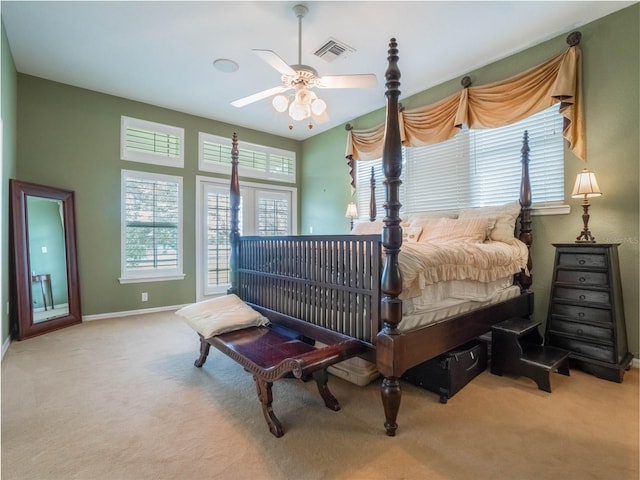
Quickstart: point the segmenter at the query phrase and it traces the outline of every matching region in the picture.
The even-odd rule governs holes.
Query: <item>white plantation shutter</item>
[[[270,191],[256,190],[257,208],[257,234],[263,236],[286,235],[290,235],[291,197],[289,192]]]
[[[557,104],[544,111],[511,125],[495,129],[469,130],[465,128],[449,140],[433,145],[403,149],[405,155],[400,198],[403,205],[401,212],[432,211],[496,205],[502,204],[519,198],[521,175],[521,152],[524,130],[529,134],[530,160],[529,168],[534,206],[561,204],[564,200],[564,147],[562,133],[562,121]],[[357,176],[358,207],[361,219],[364,211],[368,213],[370,164],[376,164],[376,198],[382,196],[383,201],[378,201],[378,219],[383,219],[384,185],[380,159],[372,162],[356,162]]]
[[[182,178],[172,176],[122,170],[122,281],[127,281],[174,278],[182,278]]]
[[[226,292],[230,285],[230,267],[229,262],[231,250],[229,239],[230,227],[230,198],[228,182],[207,178],[203,183],[203,192],[201,212],[199,221],[202,225],[198,249],[205,258],[202,264],[206,264],[206,270],[200,271],[199,278],[204,296]],[[245,183],[241,188],[239,219],[239,229],[241,234],[270,236],[291,234],[294,222],[292,189],[251,185]]]
[[[138,119],[122,116],[121,121],[121,159],[166,166],[183,167],[184,163],[184,129]]]
[[[206,220],[206,242],[206,265],[205,294],[211,294],[226,291],[230,283],[230,266],[229,261],[231,249],[229,238],[231,225],[230,210],[230,199],[229,188],[221,185],[206,185],[204,189],[205,195],[204,205]],[[241,201],[239,219],[239,228],[242,233],[242,198]]]
[[[295,183],[295,167],[296,159],[295,152],[291,152],[274,148],[239,141],[238,153],[239,171],[240,175],[253,178],[277,180]],[[231,170],[231,139],[199,132],[199,169],[205,171],[229,174]]]

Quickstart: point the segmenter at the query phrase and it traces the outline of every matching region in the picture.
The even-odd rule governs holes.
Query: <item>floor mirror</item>
[[[76,242],[74,193],[71,191],[10,179],[11,243],[9,251],[13,253],[11,283],[11,310],[12,334],[15,339],[21,340],[82,322],[81,313]]]

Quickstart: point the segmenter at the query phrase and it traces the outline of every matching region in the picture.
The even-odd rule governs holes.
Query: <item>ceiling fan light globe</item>
[[[326,110],[327,105],[325,101],[319,98],[316,98],[311,105],[311,109],[314,115],[322,115]]]
[[[299,121],[309,117],[310,115],[310,109],[309,105],[304,105],[297,102],[293,102],[290,106],[289,110],[289,114],[292,119],[296,121]]]
[[[286,111],[289,105],[289,103],[287,97],[283,95],[278,95],[273,98],[272,103],[272,104],[274,108],[277,112],[282,113]]]

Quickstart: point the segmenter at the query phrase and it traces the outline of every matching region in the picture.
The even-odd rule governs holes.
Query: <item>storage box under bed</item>
[[[406,381],[430,391],[440,394],[440,402],[445,403],[475,377],[487,368],[487,347],[485,342],[474,341],[409,369],[402,377]]]

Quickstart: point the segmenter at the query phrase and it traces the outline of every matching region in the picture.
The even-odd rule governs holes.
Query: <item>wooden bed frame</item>
[[[386,76],[386,130],[383,157],[384,184],[386,189],[385,216],[381,235],[325,235],[270,237],[240,236],[238,217],[240,201],[237,143],[236,135],[232,152],[231,203],[231,287],[228,293],[233,293],[274,322],[284,325],[308,325],[319,341],[317,332],[334,332],[357,339],[367,346],[360,357],[374,362],[382,376],[381,394],[385,415],[386,435],[395,436],[401,397],[400,378],[406,370],[461,345],[490,331],[491,326],[511,317],[530,317],[533,310],[533,295],[531,291],[531,262],[529,257],[528,269],[515,276],[522,290],[518,297],[451,318],[405,333],[398,328],[402,320],[402,279],[398,261],[402,240],[399,193],[402,157],[399,118],[400,75],[396,39],[390,39]],[[532,242],[531,223],[531,193],[528,168],[529,157],[528,139],[525,131],[522,153],[521,205],[519,237],[529,248]]]

